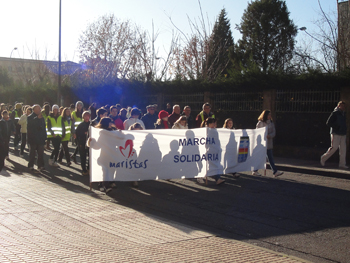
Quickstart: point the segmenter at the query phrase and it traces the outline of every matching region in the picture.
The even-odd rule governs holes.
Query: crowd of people
[[[9,147],[10,137],[13,136],[14,151],[19,151],[20,157],[24,157],[24,151],[27,144],[29,149],[28,168],[33,171],[44,171],[44,150],[51,151],[48,164],[53,167],[58,167],[63,164],[63,157],[65,157],[67,166],[71,166],[71,161],[77,163],[77,154],[79,154],[82,173],[85,176],[89,174],[88,149],[90,140],[88,135],[90,125],[94,127],[109,130],[177,129],[189,129],[202,127],[217,128],[217,121],[209,103],[204,103],[201,112],[194,117],[189,106],[185,106],[182,111],[179,105],[172,106],[168,103],[166,109],[158,111],[158,105],[147,105],[145,115],[137,108],[122,108],[120,104],[112,105],[106,105],[96,109],[96,103],[91,104],[88,108],[84,108],[83,102],[79,101],[69,107],[60,107],[55,104],[44,103],[42,108],[38,103],[32,106],[15,103],[14,107],[3,103],[1,105],[0,134],[0,172],[4,165],[4,160],[9,158]],[[277,170],[273,160],[272,150],[273,146],[272,140],[276,133],[270,110],[265,110],[258,118],[257,128],[267,126],[267,156],[275,177],[284,173]],[[99,185],[100,191],[109,192],[115,183],[102,182]],[[232,119],[228,117],[225,121],[223,128],[234,129]],[[219,175],[214,176],[217,186],[226,182]],[[70,141],[75,146],[74,153],[70,154],[68,145]],[[262,175],[257,171],[252,171],[253,175]],[[33,169],[36,160],[37,169]],[[138,186],[136,181],[133,186]],[[53,149],[49,146],[52,144]]]

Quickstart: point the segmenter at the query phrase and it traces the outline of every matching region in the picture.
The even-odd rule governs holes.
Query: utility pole
[[[59,0],[59,50],[58,54],[59,58],[58,65],[58,83],[57,98],[57,102],[61,107],[61,0]]]

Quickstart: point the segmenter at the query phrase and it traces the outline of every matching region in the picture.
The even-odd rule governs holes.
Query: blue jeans
[[[273,170],[273,174],[275,174],[277,172],[277,168],[276,168],[274,160],[273,155],[272,149],[267,149],[267,155],[270,165],[271,169]]]

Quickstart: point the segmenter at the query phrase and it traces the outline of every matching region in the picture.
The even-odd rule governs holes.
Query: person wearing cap
[[[34,164],[37,155],[37,162],[38,170],[41,171],[44,169],[44,147],[47,136],[46,126],[46,122],[42,115],[41,109],[40,105],[36,104],[32,106],[33,112],[27,118],[27,141],[30,147],[28,167],[29,169],[34,170]]]
[[[158,115],[158,119],[156,123],[155,124],[155,128],[158,129],[171,129],[172,127],[169,122],[168,120],[168,116],[169,116],[168,112],[164,110],[161,110]]]
[[[138,124],[139,122],[143,129],[145,129],[145,126],[142,120],[138,119],[138,118],[140,114],[140,110],[137,108],[133,108],[130,113],[130,118],[124,121],[124,130],[128,130],[130,126],[137,122]]]
[[[18,146],[19,142],[21,139],[21,135],[20,131],[21,127],[18,123],[18,122],[20,118],[23,114],[22,108],[22,104],[20,103],[16,103],[15,106],[15,110],[11,113],[10,117],[14,122],[16,130],[15,129],[14,140],[14,149],[17,150],[18,150]]]
[[[71,156],[71,158],[76,164],[76,156],[79,151],[79,147],[77,142],[76,140],[75,131],[78,125],[83,121],[82,117],[83,109],[83,102],[79,101],[77,101],[75,105],[75,110],[73,110],[71,116],[71,121],[72,119],[74,129],[71,131],[76,144],[77,145],[74,152]]]
[[[52,113],[48,116],[47,121],[47,137],[52,139],[51,140],[54,147],[54,148],[49,159],[49,165],[56,167],[58,167],[57,160],[60,148],[63,130],[63,126],[62,117],[59,113],[59,106],[55,104],[55,105],[52,106]]]
[[[84,111],[82,115],[83,120],[84,121],[80,123],[76,129],[76,133],[74,135],[76,139],[78,146],[81,162],[82,172],[83,176],[88,175],[89,163],[90,162],[87,162],[88,149],[86,145],[88,137],[88,133],[90,125],[90,117],[91,115],[89,111]]]
[[[155,127],[154,125],[157,121],[158,117],[155,113],[155,106],[153,105],[149,105],[145,108],[147,109],[147,113],[141,117],[141,121],[142,120],[144,124],[146,129],[155,129]]]

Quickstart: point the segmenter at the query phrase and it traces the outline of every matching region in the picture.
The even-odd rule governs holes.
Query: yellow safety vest
[[[71,126],[66,119],[63,123],[65,127],[65,137],[61,140],[64,141],[69,141],[71,136]]]
[[[17,120],[17,122],[20,118],[20,116],[18,114],[17,110],[15,110],[15,120]]]
[[[200,113],[200,115],[203,123],[204,119],[204,114],[202,110]],[[207,117],[215,118],[215,117],[214,113],[213,115]]]
[[[62,118],[63,117],[59,116],[56,121],[56,119],[50,116],[47,118],[47,122],[49,119],[51,123],[51,129],[54,133],[57,137],[58,136],[62,137]],[[47,138],[53,138],[50,131],[46,128],[47,132]]]
[[[82,118],[78,118],[76,114],[76,111],[73,111],[72,114],[72,118],[74,121],[74,125],[75,129],[77,128],[80,123],[82,123],[83,119],[82,121]]]

